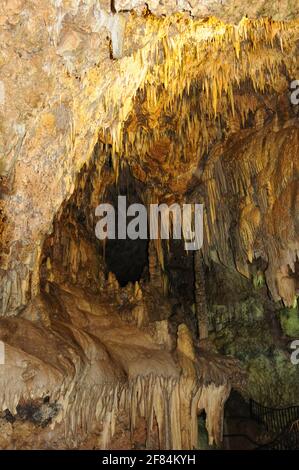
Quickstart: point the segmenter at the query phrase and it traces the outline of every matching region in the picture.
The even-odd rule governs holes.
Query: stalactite
[[[150,281],[153,286],[158,289],[162,289],[163,283],[161,270],[161,266],[158,260],[158,258],[156,248],[154,241],[150,240],[148,247],[149,253],[148,257],[149,261],[149,265]]]
[[[198,323],[199,337],[200,341],[206,340],[208,337],[208,316],[206,299],[205,284],[205,280],[203,264],[202,256],[199,250],[194,252],[194,264],[195,286],[195,293],[196,307],[197,319]]]

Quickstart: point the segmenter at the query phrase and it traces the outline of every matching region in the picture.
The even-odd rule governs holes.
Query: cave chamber
[[[0,339],[6,353],[0,368],[0,448],[167,449],[233,448],[235,442],[222,434],[240,432],[229,420],[236,410],[240,412],[253,400],[267,407],[286,407],[298,401],[299,368],[290,361],[290,344],[299,334],[297,298],[299,286],[298,191],[299,157],[298,103],[293,100],[292,80],[298,78],[299,25],[296,11],[273,14],[269,2],[263,17],[252,6],[248,17],[242,6],[232,9],[229,0],[220,7],[178,12],[176,7],[149,2],[146,8],[137,1],[135,11],[125,2],[116,2],[112,12],[107,2],[48,2],[40,0],[38,14],[31,14],[31,3],[25,12],[22,0],[14,3],[0,18],[3,25],[3,53],[0,57],[0,127],[4,159],[0,159],[1,199]],[[105,202],[116,208],[118,196],[126,196],[127,204],[203,204],[203,245],[200,250],[186,252],[183,239],[98,239],[96,235],[96,207]],[[263,439],[261,429],[251,439]]]

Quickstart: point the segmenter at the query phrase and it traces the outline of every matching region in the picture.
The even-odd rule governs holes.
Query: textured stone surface
[[[196,414],[205,409],[210,440],[221,441],[222,411],[235,375],[235,361],[197,347],[192,306],[179,305],[178,298],[169,298],[165,250],[159,240],[149,246],[148,284],[121,288],[114,274],[104,272],[104,263],[94,236],[94,209],[128,166],[140,200],[145,203],[199,201],[205,204],[204,262],[211,267],[213,260],[269,288],[272,299],[292,306],[298,293],[298,200],[299,144],[298,107],[290,103],[290,79],[299,77],[298,58],[299,30],[297,1],[261,1],[149,2],[147,10],[142,2],[115,1],[116,15],[109,1],[84,0],[14,0],[1,2],[0,100],[1,256],[0,279],[1,316],[0,334],[8,349],[8,373],[1,374],[3,413],[0,423],[4,435],[2,447],[8,448],[15,439],[20,447],[32,445],[40,422],[65,417],[70,439],[64,446],[74,446],[77,427],[93,422],[96,402],[106,431],[95,445],[103,448],[113,435],[115,420],[113,410],[120,410],[119,387],[126,382],[126,418],[135,419],[137,394],[144,399],[149,382],[157,401],[148,410],[143,400],[138,413],[145,418],[149,433],[155,409],[162,447],[180,447],[183,437],[186,449],[196,444]],[[260,357],[251,362],[249,391],[263,394],[263,371],[275,363],[276,376],[269,374],[266,387],[274,389],[275,381],[286,380],[284,355],[278,347],[270,359],[259,350]],[[241,321],[247,335],[251,323],[263,321],[260,306],[242,299],[236,307],[226,309],[225,315]],[[163,393],[172,398],[176,413],[172,415],[171,436],[165,430]],[[39,447],[52,439],[54,448],[65,429],[59,423],[54,434],[47,428],[40,436]],[[99,394],[105,378],[110,383],[110,399],[105,404]],[[59,406],[54,413],[42,402],[50,393]],[[241,354],[254,355],[256,346],[254,336],[248,350],[240,339]],[[84,396],[85,379],[95,395]],[[186,424],[181,434],[178,419]],[[147,371],[139,384],[141,368]],[[59,292],[59,312],[54,297]],[[95,300],[91,307],[87,291]],[[231,352],[230,337],[225,352]],[[105,306],[99,301],[107,294]]]
[[[130,418],[131,441],[140,416],[145,419],[147,434],[147,447],[154,437],[153,416],[157,420],[159,448],[172,449],[189,449],[197,446],[197,409],[206,411],[210,445],[221,441],[224,404],[230,391],[230,377],[233,373],[233,360],[218,357],[218,362],[210,366],[202,355],[199,364],[194,354],[191,335],[185,324],[179,329],[177,346],[170,351],[163,348],[164,338],[158,345],[148,331],[121,319],[114,306],[114,294],[105,289],[98,298],[72,285],[66,285],[57,291],[55,284],[49,284],[47,291],[30,303],[19,318],[1,319],[0,324],[0,339],[5,343],[6,359],[0,369],[1,409],[4,413],[0,423],[3,434],[0,438],[0,448],[61,448],[84,447],[86,439],[95,433],[95,447],[107,448],[114,434],[122,429],[121,419],[122,413]],[[130,311],[137,299],[133,294]]]
[[[256,18],[262,16],[269,16],[276,20],[286,20],[298,17],[299,13],[298,1],[294,0],[279,0],[275,1],[267,0],[242,1],[238,0],[168,0],[164,1],[158,0],[148,0],[147,4],[151,12],[158,15],[168,15],[171,13],[184,11],[189,12],[195,17],[215,16],[225,21],[234,22],[238,22],[242,17],[247,15],[250,18]],[[142,0],[115,0],[115,7],[117,11],[134,9],[138,10],[143,10],[145,2]]]
[[[242,392],[246,399],[252,398],[258,402],[271,407],[286,407],[297,403],[297,392],[299,384],[298,366],[293,364],[290,359],[292,351],[289,346],[292,334],[299,334],[295,330],[298,317],[298,312],[291,317],[290,312],[280,312],[280,306],[269,300],[265,287],[254,288],[251,283],[234,272],[215,265],[209,274],[206,282],[209,307],[210,327],[210,337],[217,346],[219,352],[238,358],[247,371],[248,378]],[[280,319],[284,319],[284,323],[280,327]]]
[[[261,140],[267,133],[269,152],[279,134],[282,147],[291,138],[296,142],[297,130],[294,111],[276,99],[278,94],[287,94],[289,84],[279,64],[283,62],[290,76],[296,75],[297,63],[294,58],[298,31],[297,23],[286,28],[267,20],[256,23],[243,20],[237,31],[215,20],[194,22],[184,16],[156,19],[150,16],[137,17],[127,14],[126,32],[123,41],[123,59],[111,60],[111,38],[119,35],[109,15],[93,2],[75,4],[39,2],[38,14],[34,14],[36,3],[24,4],[20,1],[12,4],[3,19],[1,63],[2,113],[2,147],[1,172],[3,197],[1,202],[2,226],[2,275],[1,292],[3,313],[13,313],[38,291],[38,270],[42,241],[63,201],[73,192],[77,174],[84,163],[90,159],[99,132],[104,143],[113,143],[113,161],[117,172],[119,158],[127,158],[138,178],[145,181],[150,191],[153,184],[161,193],[160,197],[182,197],[207,147],[212,156],[212,143],[222,142],[222,147],[216,148],[203,180],[213,171],[213,161],[224,152],[228,136],[235,133],[249,113],[257,113],[257,137]],[[296,249],[296,238],[292,228],[278,259],[265,251],[270,258],[269,284],[275,298],[282,297],[289,304],[295,295],[288,274],[280,275],[278,271],[292,265]],[[284,171],[285,157],[285,153],[271,159],[273,170],[268,191],[269,228],[278,215],[272,211],[281,204],[285,209],[295,195],[296,187],[292,186],[292,173],[287,171],[289,185],[282,196],[280,189],[275,195],[275,175]],[[167,122],[168,132],[180,125],[168,112],[180,106],[180,93],[191,88],[190,97],[182,99],[181,119],[186,127],[186,140],[183,125],[175,130],[186,162],[176,159],[174,143],[164,134],[163,121]],[[249,200],[241,203],[239,210],[251,217],[254,230],[258,229],[261,211]],[[236,66],[235,85],[250,79],[253,89],[239,95],[228,83]],[[203,92],[200,116],[192,118],[197,98],[194,94],[197,82],[202,84]],[[254,254],[252,242],[255,235],[252,231],[243,242],[249,262]],[[155,54],[164,47],[166,68],[161,64],[152,72],[151,67],[155,62]],[[251,96],[255,88],[264,98],[265,116],[258,116],[259,100]],[[247,272],[243,246],[237,249],[238,269]],[[224,258],[222,228],[216,224],[221,240],[213,241]],[[225,116],[226,123],[222,128],[212,115]],[[253,131],[244,152],[248,152],[256,137]],[[238,116],[231,117],[233,94]],[[242,162],[238,175],[250,175]],[[212,211],[214,206],[208,189],[207,205]],[[192,68],[189,64],[189,54],[197,54]],[[166,85],[163,91],[156,87],[160,79]],[[259,50],[260,61],[254,61],[254,50]],[[214,59],[205,64],[206,50]],[[265,89],[265,78],[270,73],[270,86]],[[163,44],[165,34],[172,38],[172,42]],[[145,85],[148,91],[143,105],[142,95]],[[142,119],[150,131],[143,134]],[[176,163],[170,165],[167,156],[171,154]],[[218,53],[226,57],[223,62],[216,59]],[[188,42],[193,45],[189,52],[185,49]],[[245,227],[242,233],[248,232],[248,220]],[[161,167],[165,173],[161,182]],[[293,173],[297,164],[295,156]],[[267,129],[273,130],[272,138]],[[246,35],[252,38],[246,43]],[[136,93],[139,97],[133,102]]]

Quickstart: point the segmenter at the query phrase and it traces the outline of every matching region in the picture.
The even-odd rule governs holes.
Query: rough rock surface
[[[268,214],[270,234],[277,229],[271,228],[272,220],[280,218],[280,206],[285,209],[296,196],[297,152],[297,123],[295,111],[288,104],[288,77],[297,74],[296,49],[299,28],[297,22],[284,25],[268,20],[253,21],[243,20],[236,29],[215,20],[194,21],[182,15],[159,19],[147,15],[140,17],[128,14],[124,38],[122,25],[111,26],[110,17],[92,2],[72,4],[72,9],[63,3],[38,2],[38,15],[34,14],[36,4],[19,1],[11,4],[2,17],[3,33],[1,58],[2,116],[2,147],[1,172],[3,197],[1,201],[2,231],[1,297],[3,314],[13,314],[39,290],[38,270],[42,243],[62,202],[73,192],[78,172],[90,158],[99,133],[104,144],[113,144],[113,161],[117,172],[119,159],[128,158],[139,179],[144,180],[145,168],[151,166],[151,178],[156,187],[160,178],[160,167],[170,175],[157,185],[162,187],[160,198],[178,193],[183,196],[194,173],[206,150],[212,155],[205,174],[209,180],[207,205],[210,215],[210,233],[215,226],[213,213],[216,201],[212,201],[210,191],[216,197],[209,174],[217,157],[231,142],[226,140],[242,126],[247,137],[246,151],[250,156],[250,143],[272,130],[274,135],[268,137],[266,153],[255,160],[263,162],[269,173],[267,158],[271,159],[272,171],[266,177],[270,188],[251,188],[251,180],[260,168],[248,169],[245,157],[241,159],[237,186],[246,178],[247,202],[240,201],[238,226],[246,225],[247,239],[238,243],[236,264],[244,273],[255,252],[263,254],[263,249],[253,247],[262,211]],[[288,305],[296,292],[287,270],[292,269],[297,249],[295,230],[291,228],[280,246],[266,248],[265,256],[269,258],[269,284],[275,298],[283,298]],[[163,121],[168,122],[169,132],[179,124],[168,111],[177,107],[183,124],[177,131],[178,138],[186,129],[186,136],[179,143],[185,158],[171,166],[165,156],[172,154],[174,148],[168,137],[160,137],[158,121],[163,134]],[[283,147],[293,140],[293,163],[285,173],[285,152],[278,158],[269,157],[277,133]],[[114,26],[122,47],[123,59],[111,60],[111,46],[119,53],[118,40],[110,41],[114,36]],[[223,230],[219,229],[221,240],[208,239],[223,259]],[[201,110],[193,117],[197,99],[197,82],[203,88]],[[260,208],[250,198],[259,190]],[[255,115],[255,129],[249,131],[251,114]],[[165,55],[163,62],[157,56],[162,47]],[[135,152],[146,154],[136,161],[133,157]],[[243,223],[242,214],[246,217],[248,212],[252,220]],[[164,83],[164,90],[157,88],[158,82]],[[205,60],[208,50],[210,58],[208,67]],[[255,89],[259,93],[257,98],[251,97]],[[276,183],[278,174],[285,175]],[[222,144],[213,151],[216,142]],[[147,175],[147,184],[150,189],[151,183]],[[226,123],[219,122],[220,114]],[[146,125],[151,129],[143,134]],[[255,60],[256,50],[260,60]]]
[[[168,0],[164,1],[158,0],[148,0],[147,4],[151,12],[157,15],[167,15],[177,12],[188,12],[195,17],[201,17],[214,16],[228,22],[239,22],[244,15],[250,18],[257,18],[263,16],[271,17],[275,20],[288,20],[298,17],[299,13],[298,3],[294,0],[271,1],[267,0],[256,0],[251,2],[236,0]],[[130,9],[143,10],[145,1],[141,0],[115,0],[115,11],[132,10]]]
[[[120,430],[118,422],[129,417],[130,432],[141,432],[145,421],[147,446],[192,448],[197,442],[196,415],[205,408],[210,441],[221,441],[223,408],[237,369],[235,362],[198,343],[196,336],[186,323],[195,321],[165,295],[169,291],[166,252],[159,240],[149,246],[149,281],[121,289],[113,273],[105,279],[104,262],[94,235],[95,222],[94,209],[128,167],[142,203],[201,200],[205,205],[204,263],[218,262],[250,279],[256,275],[255,268],[259,263],[258,276],[266,280],[272,300],[294,307],[299,285],[298,249],[298,197],[299,151],[298,108],[290,100],[290,81],[298,77],[299,13],[297,1],[203,1],[149,1],[147,9],[142,2],[79,0],[5,0],[0,5],[1,46],[0,57],[0,219],[1,242],[0,293],[1,306],[0,337],[7,349],[7,364],[0,367],[3,447],[32,445],[37,428],[46,424],[38,445],[44,448],[46,440],[59,448],[58,437],[66,434],[65,446],[79,445],[74,437],[79,426],[86,431],[98,423],[101,438],[93,444],[103,448]],[[165,409],[167,400],[172,402],[175,413]]]

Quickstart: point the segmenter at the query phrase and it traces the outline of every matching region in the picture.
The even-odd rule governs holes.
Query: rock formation
[[[210,444],[221,445],[224,406],[232,387],[258,400],[266,401],[265,388],[274,381],[263,382],[263,367],[273,350],[278,372],[288,353],[287,339],[296,329],[299,282],[298,194],[299,150],[298,98],[292,84],[299,76],[299,2],[258,0],[249,5],[239,0],[180,1],[100,0],[5,0],[0,7],[1,42],[0,65],[0,189],[1,193],[0,338],[5,348],[5,361],[0,366],[0,448],[126,448],[135,445],[148,448],[187,449],[198,448],[198,417],[204,409]],[[200,202],[204,204],[203,249],[187,255],[180,240],[99,241],[96,236],[96,207],[103,202],[115,204],[118,194],[125,194],[130,202],[148,204]],[[242,334],[235,349],[230,342],[237,324],[245,338],[257,323],[269,333],[267,358],[260,352],[258,340],[243,354]],[[290,392],[272,405],[287,404],[295,396]],[[290,385],[297,385],[296,371]],[[263,359],[253,362],[258,353]]]

